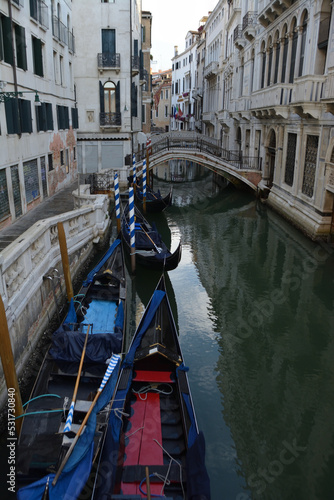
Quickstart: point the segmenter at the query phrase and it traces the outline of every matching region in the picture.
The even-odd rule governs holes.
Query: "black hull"
[[[149,213],[155,213],[164,211],[165,209],[171,205],[172,201],[172,191],[170,191],[170,193],[163,198],[157,196],[156,199],[147,199],[146,202],[146,211]],[[143,202],[142,197],[140,197],[136,195],[136,202],[142,209],[143,205]]]
[[[123,363],[109,422],[109,427],[101,457],[101,476],[99,471],[93,496],[95,500],[110,498],[115,494],[124,499],[139,493],[139,485],[146,493],[145,470],[147,465],[150,475],[157,473],[171,481],[169,486],[151,475],[151,495],[163,494],[168,498],[194,498],[194,493],[204,500],[210,498],[210,487],[204,461],[204,437],[198,430],[188,379],[178,338],[178,334],[165,288],[164,278],[162,277],[147,307],[134,336],[127,355]],[[199,455],[200,459],[195,470],[193,461]],[[103,470],[109,470],[108,478],[102,481],[104,477]]]
[[[53,488],[52,481],[82,421],[91,405],[92,399],[99,389],[108,365],[107,361],[112,355],[123,351],[125,324],[125,267],[121,240],[117,239],[106,253],[104,257],[88,276],[77,297],[81,299],[77,309],[72,301],[66,319],[53,335],[52,344],[43,362],[35,383],[25,414],[18,443],[17,482],[19,488],[30,485],[36,489],[30,498],[43,498],[39,490],[40,486],[33,483],[49,476],[49,489]],[[116,385],[120,363],[119,362],[100,396],[101,411],[97,408],[89,431],[85,430],[88,448],[93,452],[93,458],[100,449],[106,432],[111,399],[112,384]],[[76,383],[83,347],[86,338],[87,324],[90,326],[74,410],[71,433],[65,435],[63,431],[70,407]],[[81,464],[78,457],[78,465],[73,467],[73,484],[89,474],[92,466],[90,459],[90,451],[86,451],[87,463]],[[57,491],[56,495],[75,499],[78,495],[72,490],[66,490],[61,494]],[[70,459],[74,459],[77,450],[85,447],[79,439]],[[64,474],[60,474],[56,488],[62,488]],[[106,317],[100,311],[105,311]]]
[[[151,226],[141,213],[138,208],[135,208],[136,224],[141,228],[135,231],[136,237],[136,250],[135,248],[136,261],[138,264],[151,269],[161,271],[170,271],[176,268],[180,261],[182,253],[182,246],[181,241],[176,249],[172,254],[167,248],[156,229]],[[128,212],[127,211],[128,207],[126,207],[122,222],[122,236],[127,254],[131,255]]]

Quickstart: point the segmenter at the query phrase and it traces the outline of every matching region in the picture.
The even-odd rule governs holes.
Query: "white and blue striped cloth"
[[[133,189],[131,186],[129,189],[129,215],[130,221],[129,219],[130,225],[130,244],[131,248],[135,248],[135,229],[134,208],[134,194]]]

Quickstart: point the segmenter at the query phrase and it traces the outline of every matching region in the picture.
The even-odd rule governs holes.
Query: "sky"
[[[185,37],[188,31],[193,30],[197,30],[200,24],[200,19],[214,9],[219,0],[178,0],[142,0],[142,10],[151,12],[153,17],[152,22],[152,44],[151,53],[153,57],[152,71],[166,70],[172,67],[171,59],[174,55],[174,46],[177,45],[179,53],[185,51]]]

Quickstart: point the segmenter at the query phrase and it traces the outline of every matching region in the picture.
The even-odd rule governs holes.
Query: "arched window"
[[[272,40],[270,36],[268,43],[269,50],[268,55],[268,71],[267,82],[267,86],[270,86],[271,77],[272,65],[273,53],[273,49]]]
[[[104,109],[105,113],[115,113],[116,111],[116,87],[114,83],[109,81],[104,84]]]
[[[255,53],[253,48],[251,56],[251,63],[250,80],[250,93],[252,93],[253,89],[254,71],[254,67]]]
[[[302,20],[302,24],[301,45],[300,56],[299,67],[298,76],[302,76],[303,74],[304,62],[305,54],[306,42],[307,28],[308,14],[306,10],[303,14]]]
[[[262,63],[261,80],[261,88],[264,88],[265,82],[265,78],[266,60],[266,53],[264,41],[261,48],[262,54]]]
[[[284,41],[283,44],[283,55],[282,66],[281,83],[285,83],[287,71],[286,70],[287,60],[288,50],[289,38],[287,32],[287,26],[285,25],[283,29],[282,37]]]
[[[293,83],[294,79],[295,68],[296,60],[296,56],[298,40],[298,31],[296,28],[296,20],[294,20],[292,27],[293,36],[292,38],[291,59],[290,66],[289,83]]]
[[[278,71],[279,67],[280,51],[280,45],[279,32],[277,31],[275,35],[275,43],[274,41],[275,49],[275,62],[274,75],[273,82],[275,85],[278,81]]]

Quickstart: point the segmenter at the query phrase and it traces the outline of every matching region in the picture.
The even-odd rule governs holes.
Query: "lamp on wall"
[[[124,111],[128,111],[128,108],[126,104],[124,107]]]
[[[41,104],[38,92],[36,90],[33,90],[29,91],[17,91],[5,92],[1,91],[0,94],[0,103],[8,101],[8,100],[13,98],[20,97],[24,94],[27,93],[34,93],[35,97],[34,102],[36,106],[41,106]],[[2,89],[6,86],[6,82],[0,81],[0,89]]]

